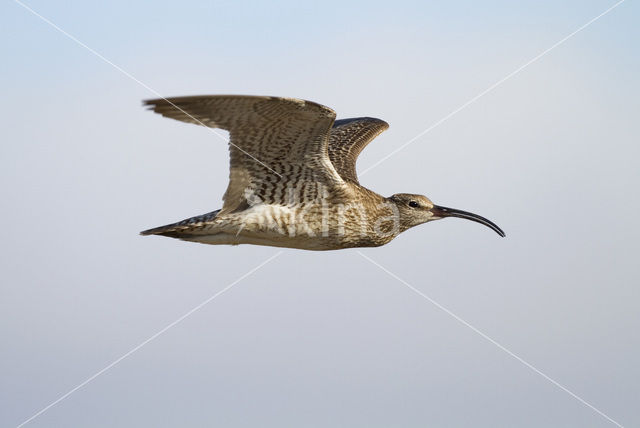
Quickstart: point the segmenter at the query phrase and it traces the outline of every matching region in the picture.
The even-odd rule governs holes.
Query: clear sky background
[[[629,0],[361,177],[362,184],[385,195],[401,192],[424,193],[436,203],[476,212],[497,222],[508,235],[503,239],[479,224],[451,218],[412,229],[383,248],[360,251],[622,425],[640,426],[639,210],[640,4]],[[279,251],[275,248],[210,246],[138,235],[138,231],[220,208],[228,174],[227,145],[205,128],[167,120],[142,109],[140,100],[157,96],[15,3],[7,0],[0,5],[1,158],[0,323],[0,426],[19,424]],[[36,427],[257,427],[610,427],[616,425],[351,250],[325,253],[286,250],[271,262],[26,425]],[[334,108],[340,117],[371,116],[387,120],[392,127],[366,149],[358,165],[361,172],[614,4],[610,1],[292,2],[55,2],[32,0],[26,4],[164,96],[229,93],[289,96],[312,100]]]

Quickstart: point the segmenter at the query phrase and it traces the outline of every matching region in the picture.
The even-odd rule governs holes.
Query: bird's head
[[[437,220],[446,217],[457,217],[466,219],[480,223],[490,228],[503,237],[505,236],[504,232],[494,223],[487,219],[476,214],[456,209],[435,205],[426,196],[412,194],[400,193],[391,196],[387,200],[396,206],[399,217],[399,221],[400,231],[404,231],[410,228],[433,220]]]

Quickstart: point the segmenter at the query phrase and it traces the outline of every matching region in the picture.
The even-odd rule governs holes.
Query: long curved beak
[[[492,229],[502,237],[506,236],[504,232],[497,225],[491,221],[483,217],[476,214],[456,209],[440,206],[435,205],[431,211],[434,217],[456,217],[470,220],[484,225]]]

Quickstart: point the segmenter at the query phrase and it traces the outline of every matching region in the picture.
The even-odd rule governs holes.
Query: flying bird
[[[504,233],[496,224],[477,214],[436,205],[423,195],[400,193],[384,197],[360,185],[356,171],[357,156],[369,143],[389,126],[384,120],[367,117],[336,120],[336,114],[332,109],[314,102],[291,98],[260,96],[213,95],[154,99],[143,102],[151,110],[169,118],[213,128],[229,131],[230,168],[229,183],[220,209],[175,223],[143,231],[141,235],[158,235],[209,244],[249,244],[315,250],[330,250],[358,247],[374,247],[386,244],[403,232],[415,226],[446,217],[460,217],[485,225],[504,237]]]

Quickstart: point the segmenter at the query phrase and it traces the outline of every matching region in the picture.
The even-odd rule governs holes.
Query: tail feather
[[[190,230],[196,229],[202,226],[207,222],[212,221],[218,214],[221,210],[218,210],[205,214],[193,217],[174,223],[150,229],[140,232],[140,234],[145,236],[150,235],[159,235],[177,238],[182,237],[183,233]]]

